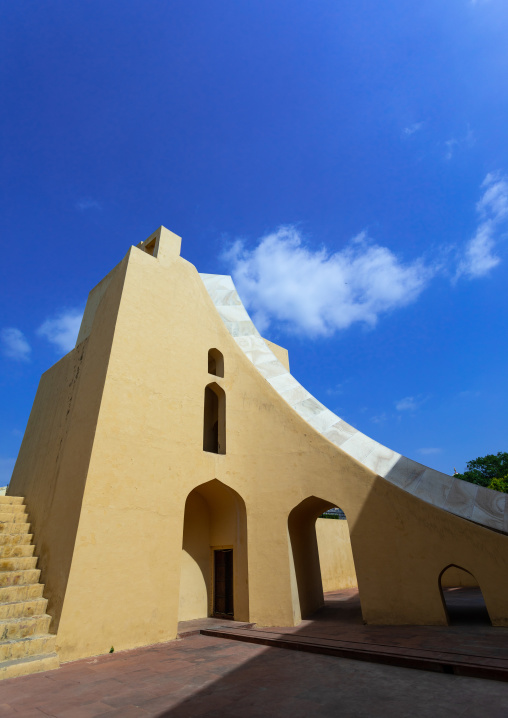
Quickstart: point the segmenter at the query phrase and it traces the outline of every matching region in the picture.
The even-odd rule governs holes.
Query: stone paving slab
[[[363,624],[358,589],[346,589],[325,594],[325,606],[309,619],[302,621],[297,627],[255,627],[249,631],[232,623],[214,627],[206,626],[202,633],[256,644],[350,658],[396,666],[478,677],[508,682],[508,628],[491,627],[480,590],[473,588],[445,589],[445,601],[454,625],[446,626],[372,626]]]
[[[508,714],[508,683],[416,670],[334,656],[238,642],[217,637],[194,634],[180,640],[65,664],[58,670],[0,682],[0,718],[129,718],[133,716],[156,718],[258,718],[342,716],[349,718],[485,718],[506,718]],[[478,622],[467,620],[451,627],[365,626],[362,621],[359,600],[355,590],[328,594],[325,609],[295,628],[255,627],[270,638],[321,644],[341,641],[346,647],[352,644],[364,652],[372,645],[377,652],[410,654],[415,650],[424,659],[429,650],[442,660],[444,654],[455,653],[462,663],[477,657],[492,660],[494,665],[508,660],[508,629],[491,628],[480,613]],[[200,630],[221,624],[229,630],[253,632],[240,623],[205,618]],[[456,603],[471,604],[467,592],[451,592]]]
[[[66,664],[56,671],[4,681],[0,686],[0,716],[7,718],[192,718],[303,718],[341,715],[350,718],[470,718],[505,718],[508,714],[508,684],[432,673],[243,643],[200,635],[196,635],[182,640]]]
[[[358,589],[349,589],[327,593],[325,597],[325,606],[309,619],[303,621],[296,627],[256,627],[265,631],[315,637],[383,645],[398,646],[402,648],[442,651],[508,660],[508,628],[492,627],[478,589],[445,589],[446,601],[453,620],[453,625],[447,626],[383,626],[367,625],[363,624]]]
[[[229,628],[225,626],[220,628],[202,629],[200,634],[279,648],[302,651],[408,668],[446,673],[508,682],[508,660],[497,658],[461,654],[454,652],[425,650],[361,642],[343,641],[329,638],[297,635],[252,629]]]

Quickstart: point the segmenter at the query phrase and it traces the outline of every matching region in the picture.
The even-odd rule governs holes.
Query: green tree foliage
[[[485,487],[508,493],[508,452],[498,452],[497,454],[487,455],[483,457],[479,457],[467,463],[467,467],[465,472],[461,474],[455,474],[456,477],[475,484]]]
[[[508,475],[504,477],[492,479],[492,480],[487,488],[495,490],[501,492],[508,493]]]

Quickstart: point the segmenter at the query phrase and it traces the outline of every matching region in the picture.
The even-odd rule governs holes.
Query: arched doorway
[[[214,615],[237,620],[248,620],[247,525],[245,504],[239,493],[215,479],[195,488],[187,497],[185,509],[182,550],[179,607],[179,621],[185,621]]]
[[[439,586],[449,625],[492,625],[481,589],[475,577],[467,570],[451,563],[441,573],[439,577]]]
[[[344,512],[333,504],[317,497],[313,496],[305,499],[292,510],[288,518],[288,528],[290,543],[290,563],[293,599],[293,611],[295,622],[308,618],[325,605],[325,592],[334,592],[351,589],[357,604],[355,611],[361,615],[357,593],[357,583],[348,525]],[[338,519],[320,518],[324,513],[335,509]],[[333,594],[329,603],[333,604]]]

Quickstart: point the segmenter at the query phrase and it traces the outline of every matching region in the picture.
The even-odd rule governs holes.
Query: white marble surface
[[[473,485],[429,468],[397,453],[373,440],[348,424],[318,401],[297,381],[275,356],[256,329],[241,301],[230,276],[200,274],[205,286],[226,327],[244,353],[273,388],[307,423],[328,440],[383,478],[428,503],[484,526],[508,533],[508,495]]]
[[[466,518],[470,518],[472,514],[478,489],[477,485],[469,483],[459,479],[454,479],[453,483],[447,498],[445,508],[450,511],[461,515]]]

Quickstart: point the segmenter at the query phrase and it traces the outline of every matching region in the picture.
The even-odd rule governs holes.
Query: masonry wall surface
[[[212,597],[212,576],[210,524],[211,520],[209,507],[205,499],[195,490],[188,497],[186,505],[181,563],[178,621],[184,621],[209,616]]]
[[[343,520],[322,519],[318,518],[316,522],[316,531],[323,588],[324,592],[357,587],[357,580],[352,551],[348,522]]]
[[[111,288],[97,308],[93,335],[82,342],[46,372],[42,376],[9,487],[9,494],[25,496],[42,579],[45,584],[45,597],[49,599],[48,610],[53,619],[51,631],[58,630],[72,564],[88,470],[107,370],[111,345],[127,262],[126,259],[107,276]]]
[[[316,531],[322,582],[324,592],[357,587],[357,580],[353,557],[348,524],[346,520],[334,520],[318,518],[316,522]],[[474,577],[466,571],[452,566],[445,571],[441,578],[441,586],[446,587],[475,587],[479,585]]]
[[[238,583],[235,587],[235,617],[265,625],[294,625],[301,613],[288,520],[292,510],[311,498],[315,506],[340,506],[347,515],[364,619],[373,624],[444,624],[446,620],[439,585],[439,574],[450,563],[469,570],[480,583],[494,625],[508,624],[508,538],[443,511],[387,482],[325,439],[288,406],[243,354],[223,324],[194,266],[170,252],[159,260],[133,247],[100,299],[86,343],[81,344],[50,371],[34,407],[9,493],[24,495],[44,554],[43,578],[58,614],[58,646],[63,661],[152,643],[176,638],[178,617],[190,615],[179,599],[193,584],[182,561],[186,499],[193,490],[215,480],[238,496],[246,511],[237,513],[236,547]],[[203,393],[212,380],[226,391],[227,454],[203,452]],[[215,347],[224,355],[225,377],[209,377],[207,369],[208,349]],[[80,368],[70,429],[66,430],[67,389],[79,363]],[[220,533],[230,519],[211,505],[214,501],[199,488]],[[318,516],[313,511],[302,513],[302,531]],[[196,593],[196,612],[202,612],[203,601]],[[318,587],[312,585],[309,593],[318,596]]]

